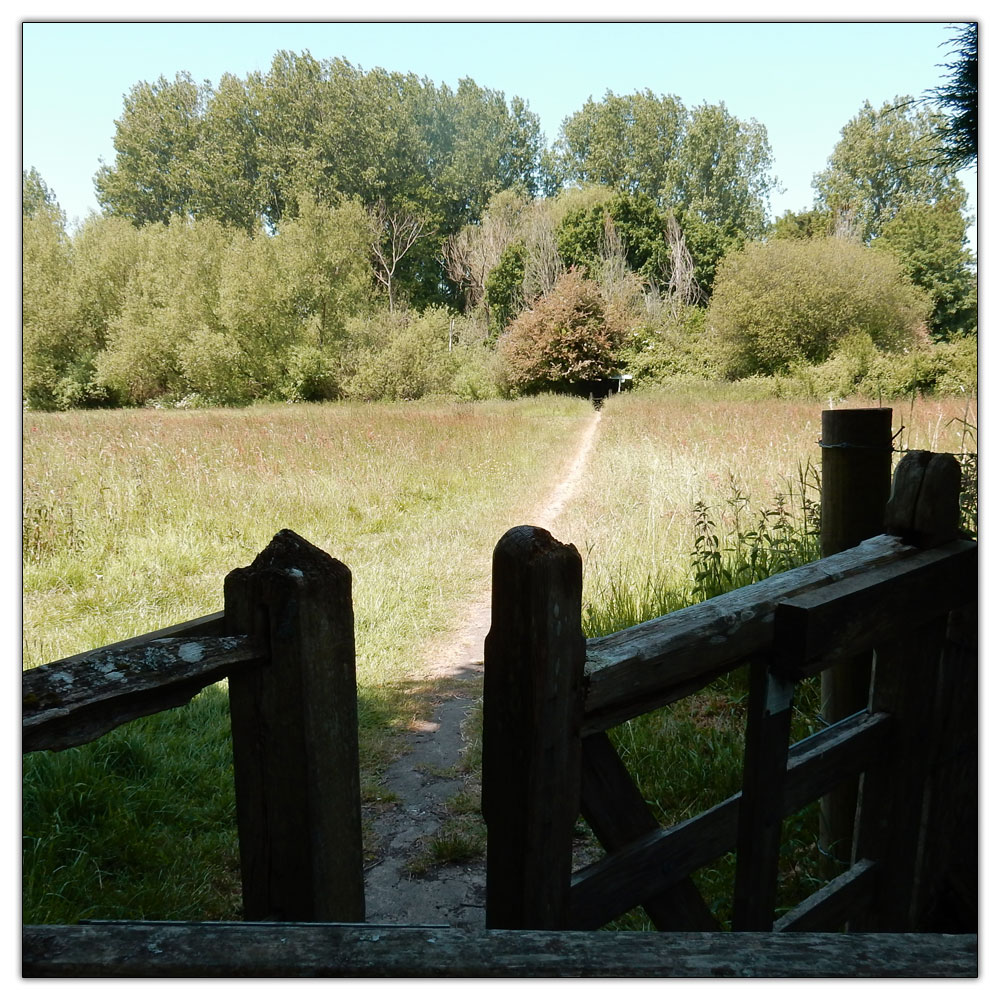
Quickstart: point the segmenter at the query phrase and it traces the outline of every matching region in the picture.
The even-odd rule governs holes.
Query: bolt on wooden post
[[[822,411],[822,432],[821,555],[825,557],[855,546],[866,539],[882,533],[886,507],[891,490],[892,408],[860,408]],[[830,724],[867,707],[871,674],[871,656],[863,656],[824,671],[821,680],[821,715]],[[849,862],[857,792],[856,782],[851,782],[824,797],[822,805],[824,847],[841,862]]]
[[[254,920],[315,921],[362,921],[364,916],[354,632],[350,569],[289,530],[279,532],[250,567],[233,571],[225,579],[225,617],[228,630],[258,637],[269,646],[270,656],[261,666],[231,677],[229,687],[245,919]]]
[[[574,827],[580,811],[582,688],[586,644],[581,630],[582,562],[575,546],[560,543],[541,527],[521,526],[509,530],[494,548],[492,621],[485,645],[483,758],[483,812],[487,827],[487,928],[556,930],[567,925]]]

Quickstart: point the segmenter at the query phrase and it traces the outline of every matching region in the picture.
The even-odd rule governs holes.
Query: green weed
[[[789,484],[786,492],[777,492],[771,506],[753,512],[749,497],[732,478],[728,496],[722,508],[727,531],[722,542],[713,509],[702,500],[695,504],[695,537],[692,555],[693,592],[699,602],[754,583],[819,558],[820,483],[818,470],[810,464],[799,470],[797,483]]]
[[[407,862],[406,870],[412,875],[420,877],[439,865],[456,864],[481,858],[486,847],[486,827],[481,817],[474,813],[463,813],[447,817],[434,834],[426,838],[417,854]]]

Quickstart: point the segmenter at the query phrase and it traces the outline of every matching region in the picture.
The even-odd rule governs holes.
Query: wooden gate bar
[[[774,922],[774,931],[815,932],[839,932],[848,920],[867,906],[873,895],[878,865],[869,859],[863,859]]]
[[[598,733],[583,740],[582,795],[582,810],[584,817],[606,850],[612,852],[625,846],[637,838],[660,828],[606,733]],[[719,925],[690,877],[686,877],[666,890],[643,900],[642,905],[657,930],[719,930]]]
[[[701,688],[712,678],[746,663],[753,656],[769,652],[773,634],[775,608],[781,603],[817,587],[914,556],[917,551],[892,535],[879,535],[837,555],[787,571],[742,588],[587,643],[584,735],[601,731],[662,706]]]
[[[141,645],[130,643],[107,647],[33,668],[22,673],[22,751],[60,750],[88,743],[128,721],[186,704],[205,687],[239,670],[257,666],[267,659],[267,647],[245,635],[222,636],[192,635],[181,638],[149,638]]]
[[[505,977],[795,977],[975,977],[979,971],[977,935],[799,934],[718,932],[712,933],[606,933],[498,930],[476,933],[456,929],[334,924],[198,923],[139,923],[25,927],[23,937],[23,972],[24,976],[101,977]]]
[[[638,905],[653,894],[664,891],[694,871],[736,847],[741,792],[698,815],[667,829],[653,831],[601,860],[572,875],[570,927],[577,929],[596,929]],[[869,762],[884,753],[892,725],[888,715],[860,713],[791,746],[781,815],[790,816],[848,777],[859,774]]]
[[[751,665],[746,732],[742,793],[740,802],[734,896],[733,931],[764,931],[772,929],[777,882],[793,698],[795,683],[777,674],[765,662]]]
[[[870,660],[873,646],[894,635],[905,633],[941,613],[942,594],[953,607],[975,600],[978,587],[977,573],[978,549],[974,542],[959,539],[926,551],[914,550],[913,556],[787,599],[776,607],[774,641],[776,666],[788,677],[803,679],[824,670],[842,658],[866,649]]]

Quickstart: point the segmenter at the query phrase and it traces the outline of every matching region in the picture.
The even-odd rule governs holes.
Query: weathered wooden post
[[[245,919],[252,920],[315,921],[363,921],[364,915],[353,612],[350,569],[289,530],[280,531],[250,567],[232,571],[225,579],[225,616],[227,631],[257,637],[270,647],[269,661],[231,677],[229,687]]]
[[[945,612],[921,623],[876,651],[870,710],[892,714],[894,733],[890,753],[866,770],[862,780],[854,856],[878,860],[879,870],[876,896],[863,917],[851,923],[851,929],[906,932],[919,928],[935,873],[929,870],[928,859],[942,851],[929,852],[928,830],[934,811],[969,805],[946,796],[933,802],[934,771],[953,756],[954,721],[944,718],[945,693],[955,678],[944,675],[950,663],[944,656],[949,615]],[[913,451],[898,466],[886,519],[886,530],[917,546],[934,548],[958,537],[960,470],[953,457]],[[963,848],[975,854],[975,822],[959,842],[946,845],[952,853]],[[975,797],[975,784],[961,788],[961,795]]]
[[[581,628],[582,563],[576,547],[558,542],[544,529],[524,525],[507,531],[496,546],[493,558],[492,623],[485,645],[483,761],[483,812],[487,827],[487,927],[510,929],[559,929],[566,926],[574,828],[580,809],[580,778],[582,689],[585,643]]]
[[[882,533],[886,507],[891,490],[892,408],[826,409],[821,416],[821,555],[825,557],[855,546],[866,539]],[[821,714],[829,724],[842,719],[867,706],[871,674],[871,656],[861,656],[825,671],[821,678]],[[857,782],[851,782],[824,797],[821,809],[823,824],[821,839],[825,849],[843,863],[849,861],[857,793]]]

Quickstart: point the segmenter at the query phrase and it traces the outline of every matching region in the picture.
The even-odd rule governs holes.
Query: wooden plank
[[[934,617],[974,601],[978,592],[978,548],[974,541],[955,541],[934,549],[916,552],[911,558],[866,572],[784,601],[775,609],[775,663],[787,676],[799,679],[811,676],[860,651],[869,649]]]
[[[737,794],[693,818],[637,838],[621,849],[574,873],[571,882],[569,928],[581,930],[595,930],[641,904],[643,900],[668,890],[677,883],[735,846],[739,811],[739,798]]]
[[[774,931],[803,932],[839,932],[845,923],[863,909],[872,898],[878,866],[868,859],[862,859],[780,918],[774,925]]]
[[[880,760],[887,751],[892,733],[892,720],[887,713],[871,713],[864,711],[843,720],[793,745],[789,751],[789,765],[784,812],[786,816],[796,812],[847,778],[860,773],[874,761]]]
[[[666,889],[736,846],[741,794],[736,794],[697,816],[666,829],[651,832],[605,858],[575,873],[571,882],[569,927],[583,930],[597,929],[641,903],[642,899]],[[863,712],[790,747],[783,810],[784,817],[795,813],[850,775],[857,773],[884,750],[892,723],[887,715],[870,716]]]
[[[262,662],[267,650],[246,635],[225,636],[189,636],[182,638],[157,638],[140,645],[117,645],[46,664],[22,673],[22,751],[59,750],[87,743],[128,721],[185,704],[204,687],[236,671],[250,668]]]
[[[777,879],[792,710],[794,683],[774,673],[767,664],[759,663],[751,666],[742,790],[739,813],[733,919],[733,929],[739,931],[768,931],[772,928],[777,887]]]
[[[95,655],[123,650],[145,645],[159,639],[168,639],[192,636],[207,637],[220,637],[226,635],[224,611],[219,611],[168,626],[137,636],[127,638],[65,658],[61,662],[70,662],[91,657]]]
[[[622,848],[638,837],[660,828],[606,733],[598,733],[583,740],[583,757],[581,791],[582,810],[584,817],[605,849],[611,852]],[[719,930],[719,925],[692,880],[686,877],[665,891],[642,901],[642,905],[657,930]]]
[[[681,685],[688,685],[687,694],[771,647],[776,606],[821,584],[828,584],[890,562],[904,561],[918,552],[895,537],[881,534],[849,550],[619,632],[587,642],[584,735],[602,730],[663,706]]]
[[[547,929],[565,927],[574,827],[580,811],[580,745],[581,691],[585,644],[580,622],[582,594],[582,563],[576,547],[562,544],[541,528],[522,526],[509,530],[496,545],[493,558],[492,622],[485,644],[483,728],[482,807],[487,827],[487,927]]]
[[[921,861],[925,845],[922,834],[929,798],[935,707],[935,684],[946,628],[946,617],[941,617],[898,637],[891,645],[877,649],[871,699],[872,708],[892,716],[893,737],[884,754],[865,770],[860,790],[854,857],[871,859],[879,864],[877,892],[864,913],[851,922],[850,929],[903,933],[914,928],[919,916],[919,900],[924,888],[921,884],[927,873]]]
[[[353,608],[350,569],[287,529],[277,534],[249,568],[232,571],[225,579],[226,622],[270,642],[270,662],[232,678],[229,686],[244,906],[246,919],[357,920],[364,917]]]
[[[693,977],[697,978],[974,977],[978,974],[978,940],[976,935],[689,933],[604,933],[498,930],[476,933],[450,928],[389,927],[376,925],[231,923],[204,924],[140,923],[24,927],[22,942],[22,974],[26,977],[438,977]]]

